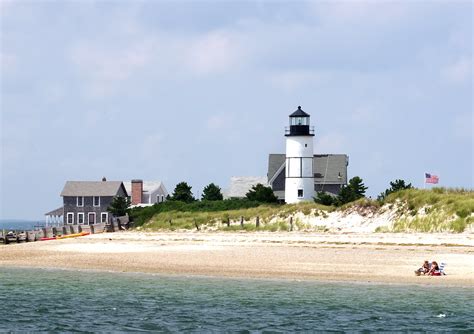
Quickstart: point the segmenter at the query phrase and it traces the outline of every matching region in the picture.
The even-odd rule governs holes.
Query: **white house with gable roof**
[[[166,197],[168,196],[168,192],[162,181],[153,181],[133,180],[130,182],[123,182],[124,186],[128,193],[131,197],[131,202],[132,206],[147,206],[166,201]]]

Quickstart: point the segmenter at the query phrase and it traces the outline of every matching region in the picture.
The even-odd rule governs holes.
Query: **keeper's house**
[[[126,189],[121,181],[104,181],[67,181],[61,193],[63,200],[63,204],[64,224],[79,225],[93,225],[99,223],[106,223],[112,221],[112,215],[107,210],[114,197],[128,197]]]

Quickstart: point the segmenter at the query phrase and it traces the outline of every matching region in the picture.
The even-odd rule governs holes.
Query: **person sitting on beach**
[[[418,276],[422,275],[421,274],[425,275],[425,274],[429,273],[431,264],[426,260],[425,260],[423,264],[419,269],[415,270],[415,274]]]
[[[433,261],[431,265],[431,267],[428,273],[429,276],[440,276],[442,275],[439,267],[436,261]]]

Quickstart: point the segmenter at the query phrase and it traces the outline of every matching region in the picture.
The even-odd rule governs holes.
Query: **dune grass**
[[[242,202],[184,204],[170,203],[165,206],[147,209],[137,215],[141,220],[136,226],[143,225],[143,229],[159,231],[190,230],[194,229],[207,230],[236,231],[290,231],[289,218],[299,212],[305,215],[312,214],[320,218],[326,218],[331,211],[356,211],[364,217],[367,213],[380,213],[382,209],[397,210],[397,218],[391,227],[380,227],[376,232],[464,232],[469,225],[474,224],[474,192],[470,190],[458,189],[435,188],[430,190],[409,189],[390,194],[382,201],[367,199],[361,199],[338,208],[323,205],[311,202],[283,205],[274,204],[270,205],[258,205]],[[298,219],[293,220],[293,230],[303,230],[310,229],[318,232],[318,226],[308,227]],[[259,227],[256,226],[256,217],[259,217]],[[325,231],[326,227],[321,227],[320,231]],[[245,222],[241,227],[241,218]]]
[[[389,203],[398,204],[400,217],[393,225],[393,232],[434,232],[449,231],[459,233],[465,231],[466,227],[474,222],[474,192],[469,190],[462,189],[434,188],[430,190],[410,189],[390,194],[383,203]]]
[[[315,203],[305,203],[286,205],[262,205],[257,207],[232,210],[213,211],[207,212],[173,211],[161,212],[155,215],[147,222],[143,224],[143,228],[151,230],[160,230],[201,229],[207,228],[228,231],[244,230],[249,231],[286,231],[290,230],[289,217],[298,212],[308,215],[315,209],[321,212],[333,210],[332,208]],[[256,218],[259,217],[259,228],[256,227]],[[244,227],[241,226],[241,219],[244,219]],[[297,222],[295,221],[293,226],[298,227]],[[230,226],[226,226],[228,221]]]

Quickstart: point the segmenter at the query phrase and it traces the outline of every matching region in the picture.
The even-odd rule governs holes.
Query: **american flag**
[[[425,183],[438,184],[439,180],[439,177],[435,175],[429,173],[425,173]]]

